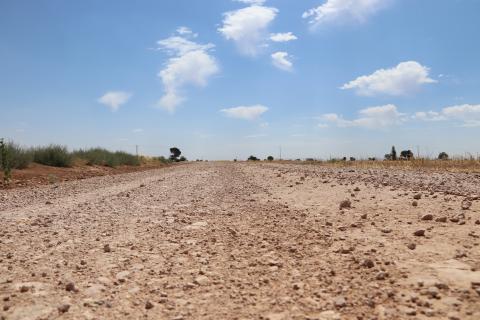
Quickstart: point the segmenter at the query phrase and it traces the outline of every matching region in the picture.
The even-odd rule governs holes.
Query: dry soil
[[[388,170],[338,169],[306,165],[238,162],[234,163],[197,163],[121,175],[98,177],[43,186],[0,191],[0,319],[262,319],[276,320],[299,319],[456,319],[479,320],[480,313],[480,176],[475,174]]]

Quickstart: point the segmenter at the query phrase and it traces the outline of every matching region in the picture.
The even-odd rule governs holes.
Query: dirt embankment
[[[467,174],[341,169],[285,164],[221,163],[197,163],[141,172],[92,178],[44,186],[0,191],[0,317],[7,319],[193,319],[449,319],[480,319],[480,186],[477,176]]]
[[[138,172],[168,166],[165,164],[146,164],[138,166],[119,166],[114,168],[103,166],[88,166],[86,165],[76,166],[69,168],[63,168],[47,166],[34,163],[29,166],[28,168],[20,170],[13,170],[11,182],[7,185],[3,182],[3,172],[0,171],[0,189],[10,189],[22,187],[28,187],[53,184],[62,182],[85,179],[93,177]]]

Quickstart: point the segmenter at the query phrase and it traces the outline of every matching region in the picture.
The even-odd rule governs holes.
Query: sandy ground
[[[46,186],[0,191],[0,319],[261,319],[265,320],[310,319],[480,319],[480,176],[473,174],[337,169],[306,165],[263,163],[197,163],[142,172],[92,178]]]

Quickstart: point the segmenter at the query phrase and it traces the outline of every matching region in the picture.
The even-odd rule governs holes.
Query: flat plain
[[[208,162],[176,165],[159,169],[9,190],[0,190],[0,319],[245,319],[272,320],[302,319],[306,320],[351,319],[480,319],[480,174],[426,170],[343,168],[285,163]]]

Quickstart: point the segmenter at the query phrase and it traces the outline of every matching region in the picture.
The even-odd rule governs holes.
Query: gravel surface
[[[451,173],[432,173],[416,171],[339,169],[304,164],[240,163],[195,163],[142,172],[94,178],[41,187],[0,191],[0,319],[239,319],[277,320],[300,319],[308,320],[351,319],[480,319],[480,176],[475,174]]]

